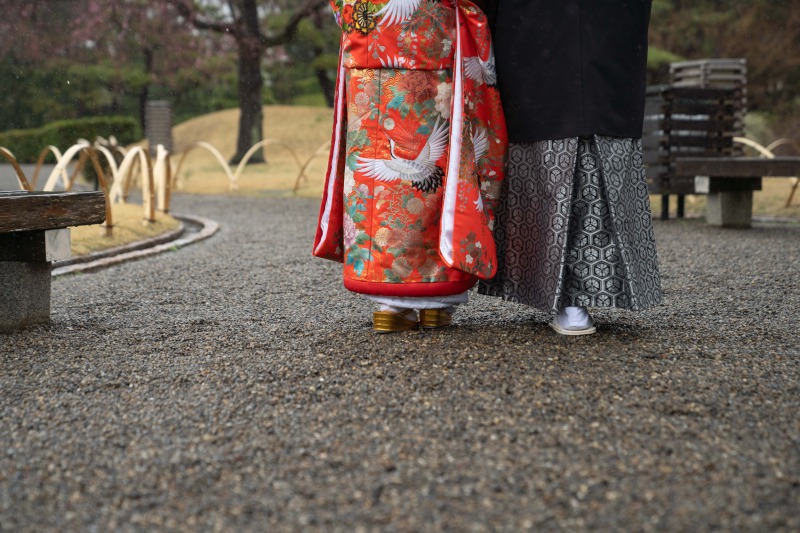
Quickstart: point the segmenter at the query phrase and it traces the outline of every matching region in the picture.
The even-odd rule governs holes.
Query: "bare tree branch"
[[[301,21],[305,18],[311,15],[314,11],[318,10],[327,5],[327,0],[307,0],[304,6],[297,10],[288,22],[281,33],[273,36],[266,36],[262,35],[260,40],[263,47],[268,48],[286,43],[292,39]]]
[[[236,24],[209,20],[200,16],[199,11],[195,3],[191,0],[165,0],[170,4],[174,6],[181,16],[185,17],[190,23],[198,29],[213,31],[219,33],[229,34],[235,37],[238,35],[239,30]]]

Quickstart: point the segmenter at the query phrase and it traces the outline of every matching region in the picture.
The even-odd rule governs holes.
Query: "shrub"
[[[35,163],[39,153],[47,144],[44,140],[44,128],[38,128],[36,129],[14,130],[0,133],[0,147],[4,147],[11,151],[17,160],[21,163]]]
[[[24,130],[12,130],[0,133],[0,145],[12,151],[20,163],[35,163],[40,152],[48,145],[54,145],[63,151],[74,144],[80,139],[94,141],[96,137],[101,136],[107,138],[113,135],[117,138],[119,145],[126,145],[135,142],[141,138],[141,132],[137,121],[130,117],[116,116],[95,117],[57,121],[40,128]]]

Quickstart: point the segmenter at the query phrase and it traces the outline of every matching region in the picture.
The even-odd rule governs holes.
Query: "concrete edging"
[[[176,219],[202,226],[201,230],[186,237],[179,238],[185,231],[185,225],[164,235],[88,255],[70,260],[62,266],[55,264],[52,273],[52,278],[70,274],[93,271],[117,265],[126,262],[152,256],[184,247],[209,238],[219,231],[219,224],[209,219],[188,215],[173,215]]]
[[[152,238],[134,242],[127,244],[59,261],[53,262],[53,269],[61,268],[78,264],[88,263],[125,253],[151,248],[157,245],[172,241],[183,235],[186,229],[185,224],[181,221],[177,228]]]

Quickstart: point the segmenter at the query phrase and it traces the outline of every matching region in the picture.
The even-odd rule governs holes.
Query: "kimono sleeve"
[[[340,50],[334,109],[334,120],[329,158],[313,251],[314,256],[340,262],[344,262],[343,231],[343,215],[344,167],[346,163],[346,140],[347,118],[346,93],[345,85],[346,77],[343,62],[342,50]]]

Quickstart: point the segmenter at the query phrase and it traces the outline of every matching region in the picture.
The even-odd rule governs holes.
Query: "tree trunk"
[[[231,164],[238,164],[253,145],[263,140],[263,118],[262,103],[263,77],[261,71],[261,63],[263,48],[260,39],[259,19],[256,0],[244,0],[242,7],[242,32],[238,40],[238,89],[241,114],[237,142],[237,151],[231,160]],[[263,151],[259,150],[249,161],[249,163],[264,162]]]
[[[325,97],[326,103],[329,108],[333,108],[335,104],[335,87],[336,89],[335,81],[331,79],[327,69],[322,68],[318,68],[314,71]]]
[[[328,69],[318,65],[315,69],[315,74],[326,101],[327,107],[333,108],[335,104],[335,96],[336,84],[335,79],[331,79]],[[317,11],[312,14],[311,19],[315,27],[322,33],[324,26],[321,11]],[[314,46],[314,53],[317,60],[325,53],[324,46]]]

